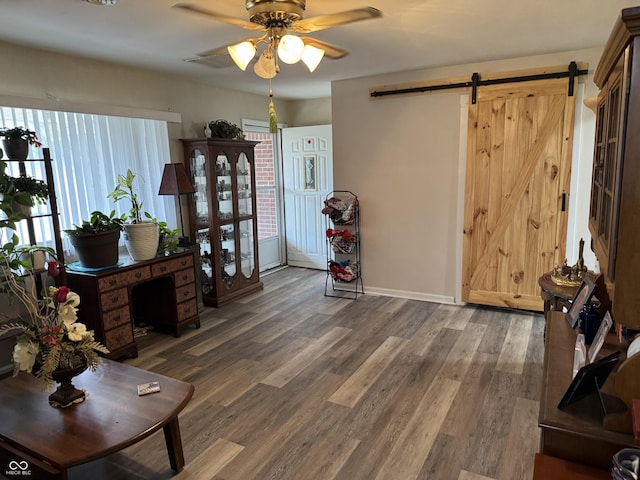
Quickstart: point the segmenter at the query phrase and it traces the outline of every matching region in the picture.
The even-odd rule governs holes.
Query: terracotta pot
[[[3,138],[2,142],[3,144],[4,151],[8,159],[21,160],[27,159],[29,151],[29,145],[28,140],[20,139],[13,139]]]
[[[113,230],[90,235],[69,235],[70,242],[74,246],[80,262],[83,267],[90,268],[102,268],[112,266],[118,264],[118,243],[120,236],[120,230]]]

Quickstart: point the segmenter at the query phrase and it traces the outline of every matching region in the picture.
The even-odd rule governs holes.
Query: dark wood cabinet
[[[540,453],[582,464],[586,464],[601,468],[611,468],[612,456],[623,448],[635,448],[633,434],[616,432],[603,427],[605,417],[597,394],[593,393],[561,410],[557,408],[572,380],[574,350],[577,332],[572,329],[560,311],[550,311],[546,317],[545,352],[539,414],[539,426],[541,430]],[[605,382],[602,391],[603,400],[612,414],[624,408],[617,397],[614,386],[616,371]],[[621,345],[614,333],[609,333],[599,354],[599,358],[621,349]]]
[[[200,139],[183,139],[185,165],[196,190],[189,205],[190,223],[190,237],[198,244],[200,263],[196,268],[199,272],[203,303],[208,306],[218,307],[263,288],[259,275],[257,220],[254,147],[258,142],[238,140],[204,138]]]
[[[640,36],[640,6],[623,10],[615,25],[594,75],[594,81],[601,90],[598,96],[595,145],[589,219],[589,228],[592,235],[592,247],[600,265],[612,303],[612,316],[615,322],[635,329],[640,329],[640,317],[637,313],[640,309],[640,276],[640,243],[637,238],[640,233],[640,147],[640,135],[636,132],[640,125]]]
[[[191,249],[167,256],[139,262],[128,259],[121,259],[118,267],[91,272],[67,270],[67,281],[69,288],[79,294],[82,300],[79,310],[80,321],[86,324],[88,329],[94,330],[96,339],[107,347],[110,351],[108,358],[116,359],[125,356],[137,356],[137,346],[135,342],[133,328],[134,324],[143,324],[169,330],[178,338],[185,326],[193,324],[199,329],[200,323],[197,306],[194,261],[194,253]]]

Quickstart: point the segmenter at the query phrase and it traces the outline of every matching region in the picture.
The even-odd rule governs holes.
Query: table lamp
[[[189,236],[185,236],[181,203],[179,196],[183,194],[194,193],[195,189],[192,184],[182,163],[171,163],[165,164],[159,191],[159,195],[178,195],[178,201],[181,225],[181,229],[182,235],[179,239],[178,247],[188,247],[190,244]]]

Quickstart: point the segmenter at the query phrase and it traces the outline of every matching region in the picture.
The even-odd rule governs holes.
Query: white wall
[[[365,291],[429,300],[449,302],[458,300],[460,242],[461,230],[457,216],[464,195],[459,158],[465,155],[460,139],[461,93],[451,92],[414,96],[394,96],[371,101],[368,90],[374,87],[463,76],[469,78],[474,71],[483,74],[568,64],[572,61],[589,63],[589,76],[580,80],[585,83],[586,96],[597,95],[597,90],[592,81],[592,74],[601,53],[600,48],[581,51],[383,75],[334,82],[332,86],[332,106],[334,153],[334,185],[336,189],[348,189],[359,195],[361,204],[362,266]],[[576,181],[588,183],[582,187],[580,205],[587,206],[594,130],[593,114],[579,107],[577,114],[576,144],[574,150],[574,168],[580,165],[580,174]],[[573,215],[580,218],[569,228],[572,235],[588,233],[586,214],[584,210]],[[578,195],[571,195],[572,207],[578,200]]]
[[[0,57],[2,61],[0,76],[0,95],[20,97],[27,97],[36,103],[39,99],[48,106],[57,103],[61,105],[74,104],[84,104],[89,107],[120,106],[132,109],[145,109],[182,114],[182,123],[169,124],[172,162],[180,160],[182,155],[179,138],[189,138],[203,135],[202,129],[205,121],[224,119],[240,125],[242,118],[268,121],[269,95],[260,96],[217,87],[184,77],[49,52],[0,42]],[[295,102],[274,98],[279,121],[292,126],[331,122],[330,99],[315,100],[307,108],[295,107]]]

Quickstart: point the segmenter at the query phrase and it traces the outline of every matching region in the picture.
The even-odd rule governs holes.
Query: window
[[[137,193],[143,201],[143,209],[159,219],[166,220],[170,228],[176,228],[175,198],[170,196],[159,196],[158,192],[164,164],[170,162],[167,126],[166,121],[87,114],[0,107],[0,127],[22,126],[35,132],[43,146],[50,149],[61,229],[67,229],[89,218],[92,211],[128,213],[129,205],[122,202],[116,204],[106,196],[114,189],[118,173],[124,174],[129,169],[136,173]],[[35,224],[37,243],[53,246],[53,239],[48,220]],[[44,171],[40,162],[27,162],[27,175],[45,179]],[[18,176],[18,165],[12,162],[6,170],[9,175]],[[32,146],[28,158],[42,158],[41,151]],[[72,247],[64,235],[65,256],[72,252]],[[17,231],[21,239],[29,238],[25,231]],[[35,207],[35,213],[46,211],[46,207]],[[5,242],[8,232],[1,232],[3,236],[0,240]],[[22,221],[18,228],[25,228]]]

